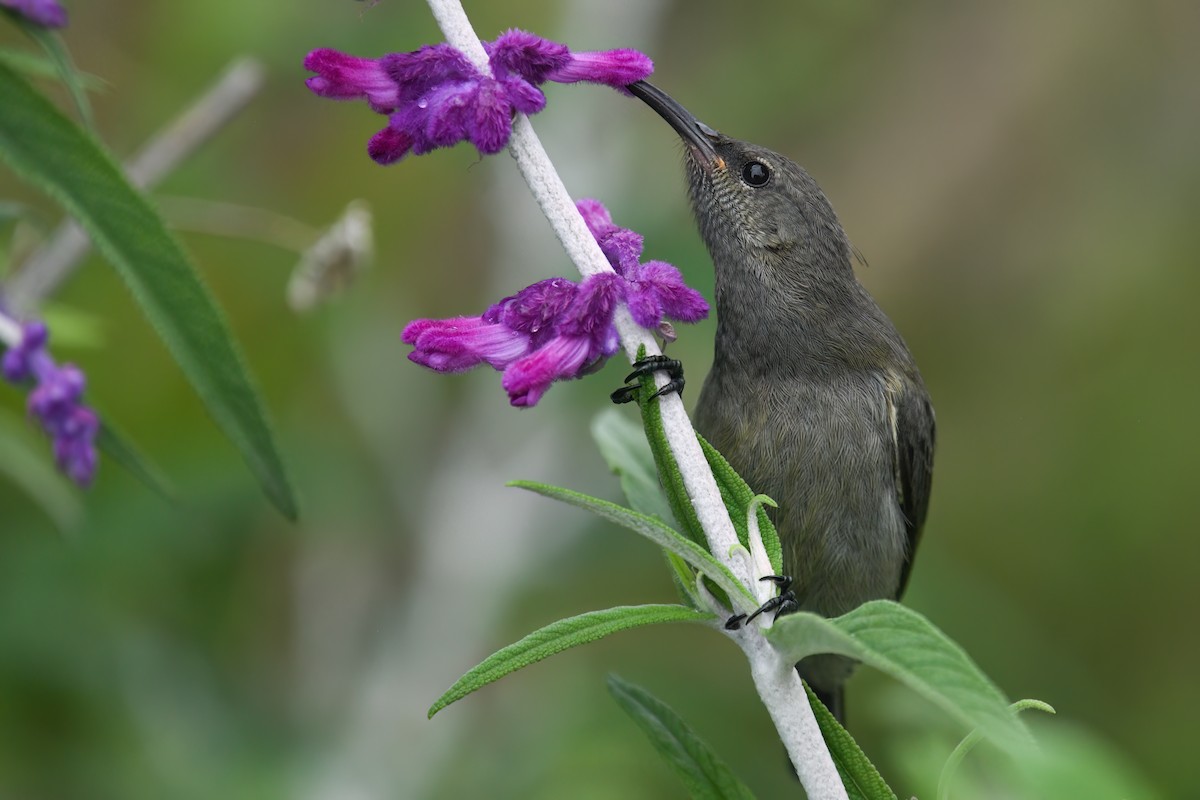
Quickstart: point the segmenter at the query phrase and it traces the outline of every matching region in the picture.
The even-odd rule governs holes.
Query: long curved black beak
[[[668,122],[699,159],[713,164],[720,160],[715,147],[715,141],[719,135],[716,131],[701,122],[678,102],[654,85],[644,80],[627,85],[627,90],[645,103]]]

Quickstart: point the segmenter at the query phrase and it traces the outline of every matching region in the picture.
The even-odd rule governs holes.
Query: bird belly
[[[826,616],[840,615],[871,599],[895,598],[905,557],[906,532],[897,496],[892,422],[882,381],[873,374],[848,372],[818,379],[806,377],[759,390],[743,381],[741,387],[719,387],[720,375],[712,375],[705,385],[696,412],[696,428],[724,455],[755,492],[769,494],[780,506],[771,512],[782,542],[785,572],[792,576],[800,607]],[[732,398],[737,402],[714,402],[715,398]]]

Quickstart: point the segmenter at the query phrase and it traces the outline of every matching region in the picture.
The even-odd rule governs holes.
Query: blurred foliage
[[[541,624],[591,608],[673,600],[670,576],[650,545],[499,486],[510,477],[546,480],[615,498],[619,490],[590,443],[586,425],[624,374],[621,366],[551,391],[535,411],[509,410],[495,374],[438,377],[407,363],[398,332],[408,318],[477,312],[505,291],[569,268],[545,226],[521,230],[529,256],[507,267],[509,286],[489,285],[490,256],[511,210],[532,205],[522,191],[496,192],[513,167],[505,156],[481,162],[465,147],[379,169],[365,155],[365,141],[382,123],[361,106],[317,100],[303,87],[302,55],[320,45],[371,55],[440,39],[424,3],[164,2],[73,3],[66,38],[76,64],[111,87],[92,98],[99,134],[120,157],[130,153],[242,52],[264,58],[272,74],[259,100],[161,187],[164,193],[264,207],[322,227],[356,196],[370,201],[378,223],[377,265],[331,306],[301,319],[288,312],[283,291],[296,256],[263,244],[188,234],[184,239],[227,312],[263,389],[302,499],[303,521],[291,527],[271,511],[113,275],[92,256],[56,301],[102,321],[103,346],[58,351],[87,369],[92,397],[166,471],[184,499],[173,509],[107,462],[70,538],[16,484],[0,481],[0,795],[26,798],[325,797],[661,798],[682,791],[604,691],[604,674],[616,670],[678,710],[760,797],[796,791],[737,649],[691,626],[624,633],[516,674],[426,722],[423,711],[468,665]],[[1199,699],[1193,568],[1200,558],[1192,482],[1200,471],[1198,342],[1200,157],[1200,6],[1175,0],[990,4],[762,1],[750,15],[710,0],[662,5],[657,26],[611,40],[571,38],[579,48],[639,45],[657,59],[656,81],[713,127],[793,155],[820,181],[868,265],[858,273],[910,342],[938,407],[939,443],[932,508],[907,600],[962,645],[1011,697],[1042,697],[1060,712],[1044,728],[1072,721],[1096,731],[1168,796],[1188,796],[1198,779],[1189,750]],[[552,157],[582,147],[625,187],[623,196],[602,196],[617,220],[646,234],[648,256],[676,262],[711,297],[711,271],[683,198],[677,143],[653,115],[600,88],[552,87],[538,130],[588,104],[620,122],[620,135],[547,142]],[[965,732],[892,684],[862,669],[849,686],[850,729],[901,796],[933,797],[940,763]],[[481,36],[515,25],[560,38],[580,2],[467,3]],[[711,323],[683,330],[672,352],[686,361],[694,395],[711,357]],[[55,206],[0,171],[0,194],[54,220]],[[610,187],[573,182],[575,196],[599,195]],[[0,404],[19,415],[21,396],[3,389]],[[2,226],[3,252],[27,247]],[[471,547],[437,550],[465,530]],[[471,443],[456,437],[469,425],[487,425]],[[68,112],[67,94],[40,82]],[[0,46],[26,46],[6,28]]]

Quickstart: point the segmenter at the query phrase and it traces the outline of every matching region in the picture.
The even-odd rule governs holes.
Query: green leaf
[[[696,434],[704,454],[709,464],[740,541],[749,549],[749,535],[748,518],[749,510],[753,506],[757,515],[760,534],[774,573],[778,575],[783,573],[781,545],[777,532],[761,503],[756,503],[757,496],[717,450],[701,436]]]
[[[938,781],[937,794],[938,800],[950,800],[950,786],[954,775],[963,760],[982,738],[982,734],[978,728],[968,734],[951,753],[947,759]],[[1036,699],[1024,699],[1011,704],[1009,708],[1011,712],[1015,714],[1025,710],[1037,710],[1051,714],[1056,714],[1054,708],[1048,704]]]
[[[61,76],[60,67],[55,61],[35,55],[25,51],[12,48],[0,47],[0,63],[7,65],[15,71],[31,77],[43,78]],[[75,74],[81,86],[89,90],[97,90],[106,88],[108,84],[97,76],[76,70]]]
[[[698,609],[702,608],[702,602],[696,590],[696,582],[697,574],[686,561],[671,551],[663,550],[663,554],[671,570],[674,582],[684,601],[690,607]]]
[[[637,401],[642,415],[644,431],[654,459],[656,470],[674,518],[686,537],[701,547],[707,549],[708,545],[702,526],[688,495],[680,470],[669,445],[662,422],[660,405],[658,401],[646,401],[656,390],[652,373],[640,376],[640,389],[637,394]],[[638,361],[645,357],[645,347],[640,347],[637,356]]]
[[[697,612],[682,605],[657,605],[627,606],[591,612],[558,621],[534,632],[495,653],[465,674],[432,705],[428,712],[430,718],[442,709],[471,693],[513,672],[573,647],[592,642],[616,632],[640,626],[670,622],[691,622],[710,621],[716,618],[712,614]]]
[[[817,697],[806,683],[805,688],[818,725],[847,792],[849,800],[897,800],[896,795],[886,783],[854,739]]]
[[[104,421],[101,425],[96,441],[97,446],[115,463],[122,467],[144,485],[169,503],[174,504],[178,501],[173,489],[160,470],[132,445],[123,434],[113,428],[111,423]]]
[[[68,52],[57,33],[18,16],[16,21],[23,31],[42,47],[55,67],[64,84],[70,93],[84,123],[88,129],[95,130],[95,125],[90,104],[82,81]]]
[[[507,485],[525,489],[593,512],[602,517],[642,535],[669,551],[677,555],[712,581],[731,598],[740,598],[741,602],[736,610],[751,612],[759,605],[747,588],[741,584],[729,569],[715,559],[706,549],[686,538],[659,520],[607,501],[602,500],[569,490],[529,481],[511,481]]]
[[[619,478],[622,490],[630,506],[635,510],[650,516],[656,516],[674,528],[675,520],[670,505],[659,482],[654,457],[642,428],[615,408],[609,408],[594,417],[591,429],[593,437],[608,466]]]
[[[658,518],[671,527],[676,527],[673,512],[658,480],[654,458],[642,428],[626,415],[611,407],[596,415],[592,423],[592,433],[597,446],[610,468],[619,478],[623,493],[632,509],[647,515]],[[676,585],[684,601],[691,607],[700,607],[695,592],[695,572],[680,557],[669,551],[664,551]]]
[[[45,437],[41,446],[34,442],[29,426],[4,411],[0,416],[0,474],[6,474],[50,519],[62,534],[71,534],[83,520],[83,507],[76,489],[51,466],[50,443]]]
[[[697,800],[751,800],[754,796],[750,790],[673,709],[642,688],[611,674],[607,677],[609,691],[617,702],[642,730],[662,757],[686,785],[690,795]]]
[[[0,65],[0,96],[4,97],[4,112],[0,116],[0,155],[20,174],[58,199],[88,232],[99,250],[120,274],[217,423],[241,453],[273,503],[287,518],[296,518],[296,502],[264,410],[219,308],[178,244],[146,199],[130,186],[108,155],[89,137],[7,67]]]
[[[867,603],[840,617],[828,619],[804,611],[781,617],[766,633],[768,640],[788,659],[794,661],[819,653],[835,653],[856,659],[893,676],[970,726],[980,728],[985,735],[1009,751],[1022,751],[1031,741],[1027,728],[1009,712],[1004,695],[982,672],[962,649],[923,616],[894,602],[880,600]]]
[[[684,485],[681,474],[663,430],[660,406],[656,401],[643,401],[655,392],[653,373],[640,377],[641,387],[637,395],[642,415],[644,432],[654,458],[657,472],[675,520],[682,522],[683,531],[690,539],[707,548],[707,540]],[[756,495],[719,452],[701,436],[696,435],[702,451],[712,470],[723,500],[740,541],[749,549],[747,516]],[[764,507],[758,506],[755,510],[765,550],[776,574],[782,574],[782,553],[777,533]],[[639,350],[638,358],[644,358],[644,350]]]

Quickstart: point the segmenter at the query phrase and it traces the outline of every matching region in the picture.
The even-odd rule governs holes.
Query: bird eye
[[[770,179],[771,173],[768,167],[760,161],[750,161],[743,166],[742,175],[743,181],[749,186],[756,188],[764,186]]]

